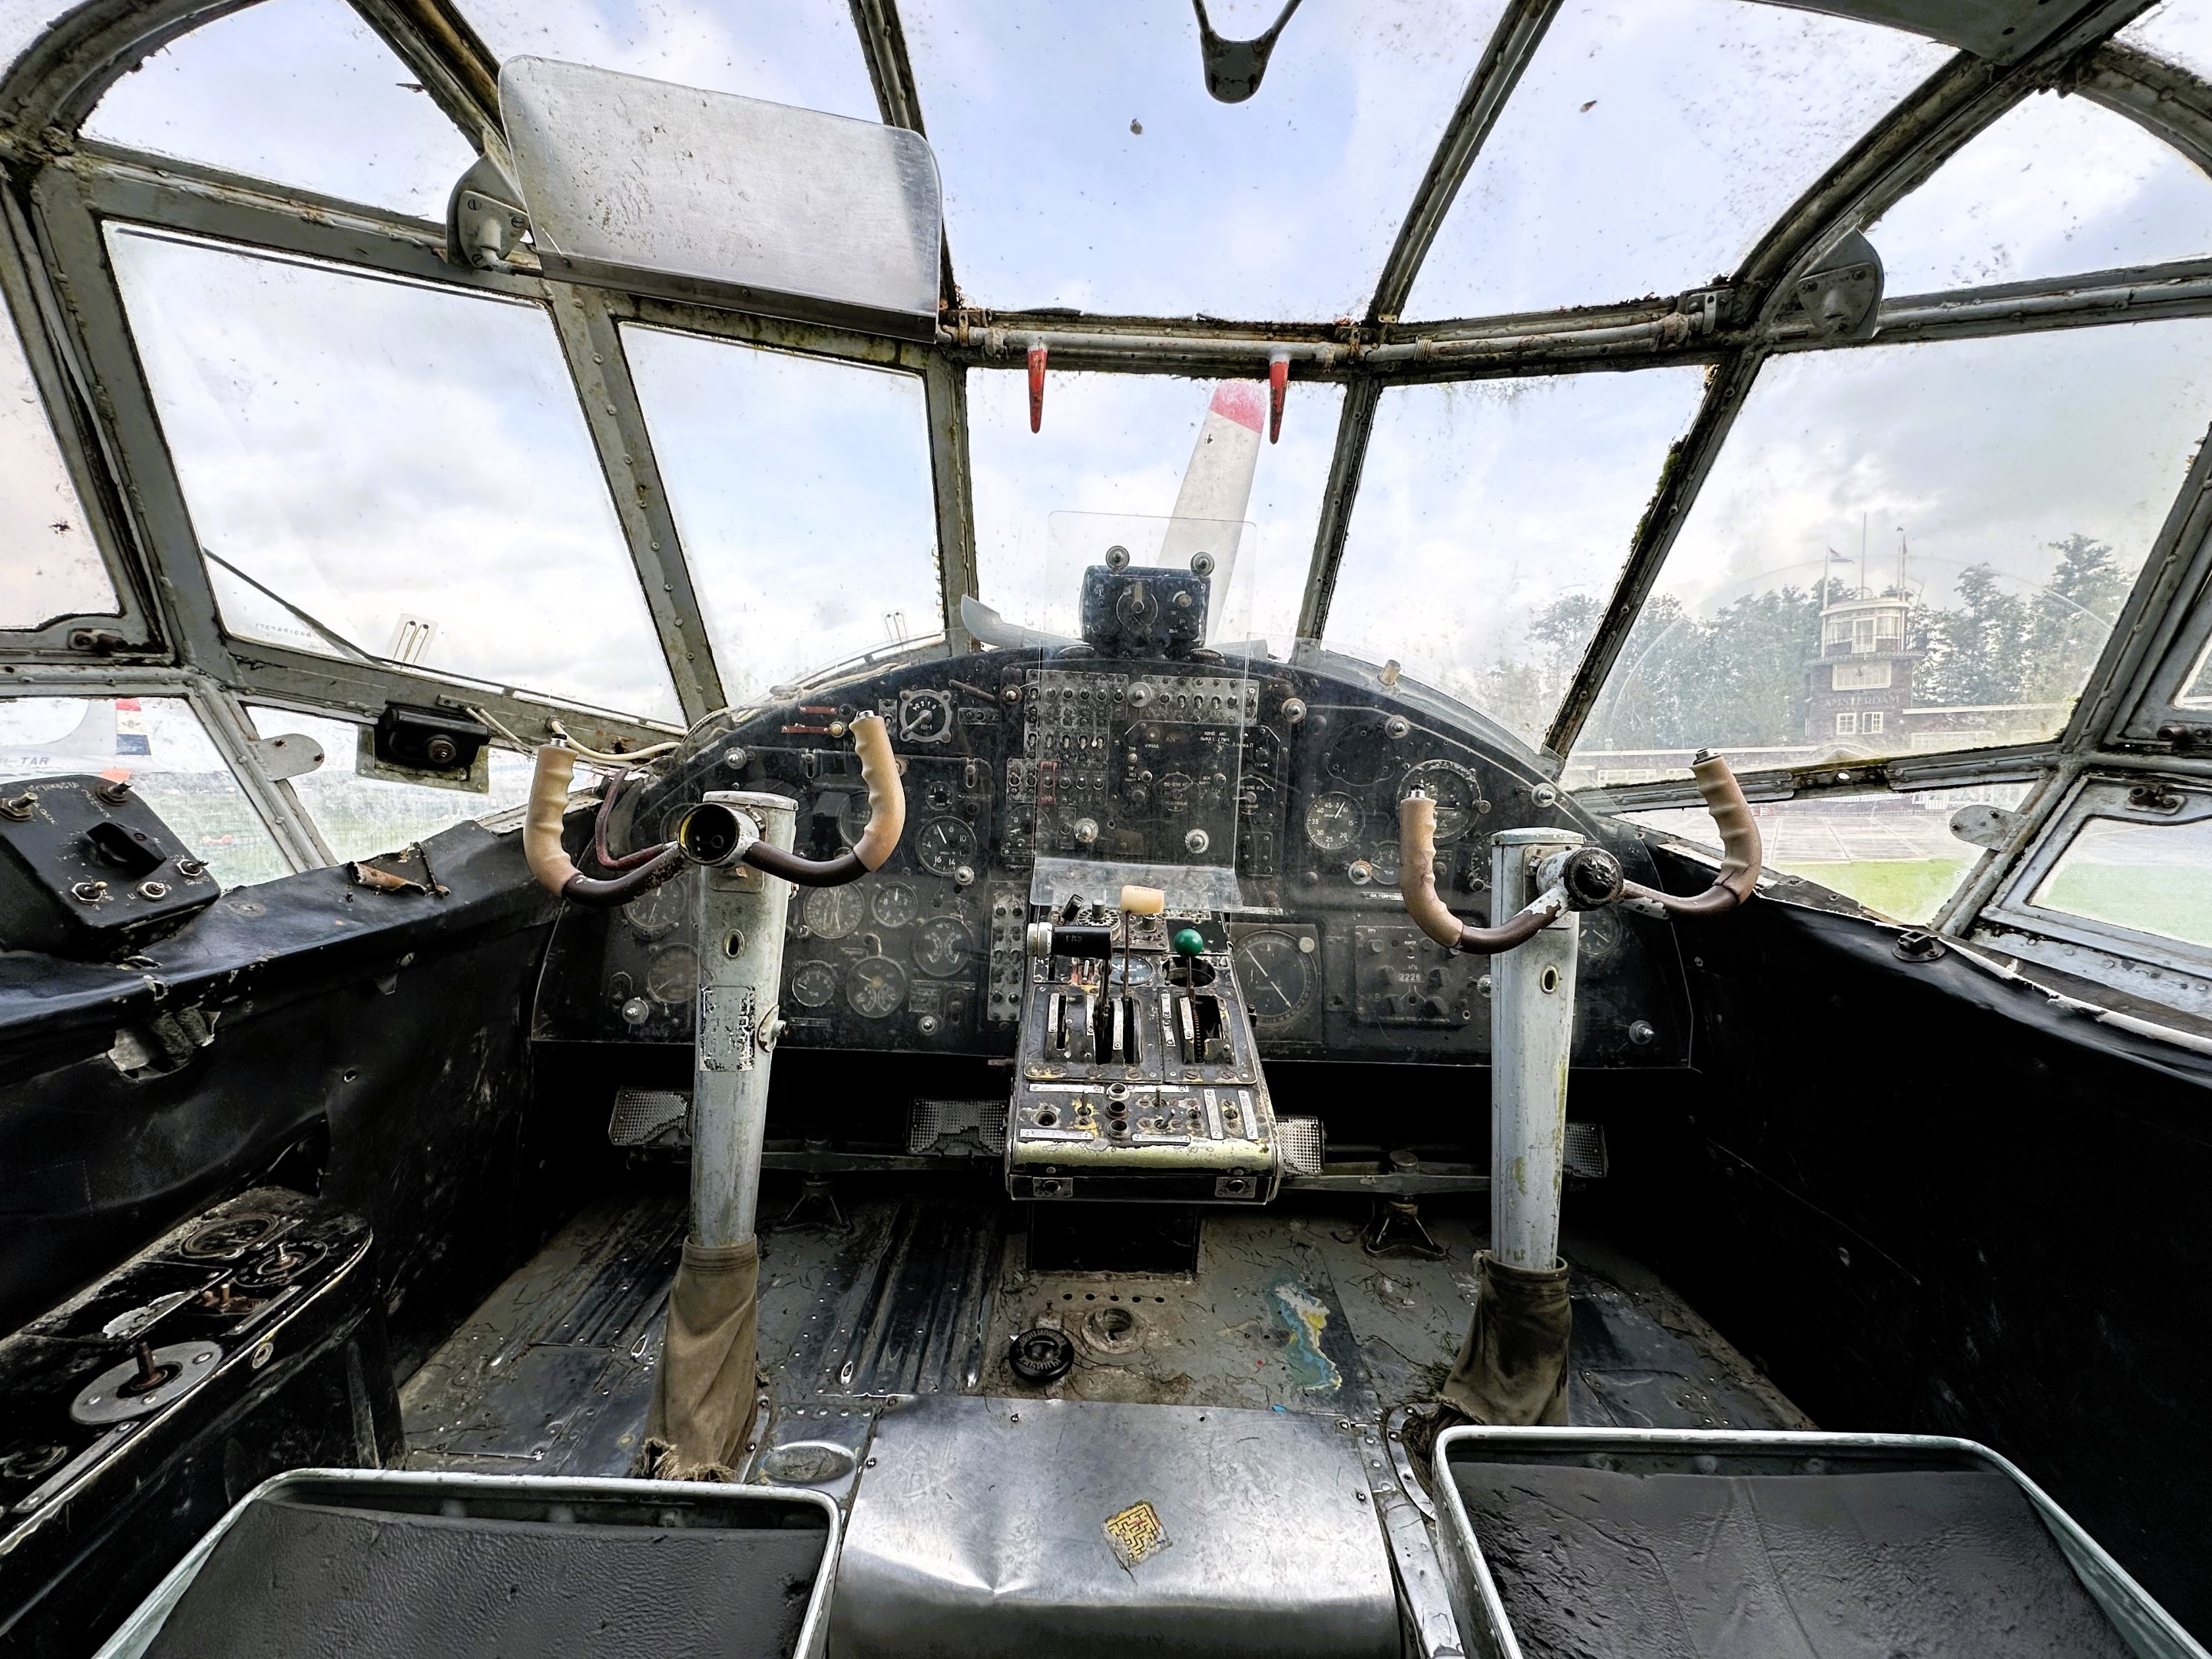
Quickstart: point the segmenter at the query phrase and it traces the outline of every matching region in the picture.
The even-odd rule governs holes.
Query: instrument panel
[[[709,790],[772,790],[799,802],[795,851],[823,859],[850,847],[866,822],[866,793],[845,731],[860,711],[886,714],[908,797],[907,831],[884,867],[846,887],[793,891],[781,1006],[788,1044],[1011,1055],[1022,1004],[1022,939],[1042,859],[1062,882],[1099,865],[1095,902],[1118,890],[1112,866],[1201,866],[1233,877],[1240,905],[1222,908],[1261,1057],[1480,1063],[1489,1054],[1488,961],[1436,947],[1407,917],[1398,895],[1397,802],[1416,787],[1437,799],[1437,891],[1467,921],[1490,922],[1489,836],[1501,830],[1540,825],[1573,829],[1613,848],[1636,880],[1656,879],[1634,833],[1580,814],[1509,739],[1447,707],[1396,695],[1363,665],[1324,655],[1297,664],[1150,660],[994,651],[907,664],[694,733],[653,782],[617,802],[612,842],[625,848],[662,838],[678,813]],[[697,967],[688,882],[678,882],[614,913],[563,912],[549,960],[535,1034],[543,1038],[689,1043]],[[1576,1061],[1617,1066],[1682,1065],[1686,1060],[1686,998],[1668,924],[1611,909],[1583,918]]]

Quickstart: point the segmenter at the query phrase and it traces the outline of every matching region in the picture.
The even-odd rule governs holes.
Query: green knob
[[[1171,947],[1176,954],[1188,957],[1195,957],[1202,954],[1205,949],[1205,941],[1202,935],[1194,928],[1185,927],[1176,931],[1170,940]]]

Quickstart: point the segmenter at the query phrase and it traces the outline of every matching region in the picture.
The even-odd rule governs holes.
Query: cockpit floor
[[[1480,1218],[1425,1217],[1443,1258],[1368,1255],[1362,1243],[1366,1210],[1273,1209],[1207,1216],[1194,1273],[1110,1273],[1031,1270],[1018,1207],[979,1193],[871,1198],[763,1235],[760,1329],[762,1370],[779,1419],[814,1420],[863,1437],[876,1400],[891,1394],[956,1393],[1269,1409],[1380,1420],[1395,1407],[1430,1398],[1454,1358],[1472,1307]],[[685,1219],[680,1192],[641,1191],[593,1202],[506,1281],[405,1384],[402,1395],[410,1468],[570,1475],[627,1474],[641,1440],[665,1305]],[[1810,1421],[1654,1275],[1603,1241],[1570,1233],[1563,1248],[1575,1272],[1571,1416],[1577,1424],[1665,1427],[1806,1428]],[[1039,1323],[1057,1323],[1073,1340],[1077,1359],[1066,1376],[1042,1389],[1015,1376],[1008,1362],[1011,1337]]]

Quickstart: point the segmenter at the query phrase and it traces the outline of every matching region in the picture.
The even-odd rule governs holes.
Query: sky
[[[0,327],[0,543],[9,550],[4,564],[8,580],[0,585],[0,627],[34,627],[58,615],[116,610],[114,592],[33,381],[20,340],[11,326]]]

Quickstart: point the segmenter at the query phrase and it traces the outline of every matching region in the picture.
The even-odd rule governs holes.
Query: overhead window
[[[343,0],[264,0],[185,34],[117,82],[96,106],[82,130],[90,137],[429,219],[442,221],[447,193],[477,155],[400,62]]]
[[[1403,216],[1502,9],[1501,1],[1377,0],[1361,5],[1304,6],[1287,20],[1256,94],[1243,103],[1217,102],[1205,87],[1198,26],[1188,5],[1032,5],[1016,0],[909,0],[899,9],[929,136],[941,162],[953,267],[970,301],[1000,307],[1068,306],[1109,313],[1326,319],[1363,313]],[[1208,8],[1215,29],[1228,40],[1257,37],[1276,21],[1280,0],[1221,0]]]
[[[2164,0],[2120,32],[2118,41],[2161,57],[2195,73],[2199,78],[2212,81],[2212,6],[2204,0]]]
[[[1929,922],[1983,856],[1982,843],[1962,840],[1952,827],[1956,821],[1971,830],[1972,815],[2017,809],[2032,786],[2021,782],[1879,795],[1810,796],[1755,807],[1765,868],[1825,885],[1896,921]],[[1701,845],[1717,846],[1711,818],[1702,808],[1636,811],[1626,815],[1631,821]]]
[[[1805,353],[1767,362],[1704,486],[1575,751],[1569,781],[1626,767],[1681,776],[1698,747],[1723,749],[1741,769],[1817,761],[1834,736],[1837,690],[1813,671],[1832,656],[1861,655],[1859,621],[1885,611],[1899,618],[1893,635],[1870,629],[1871,655],[1888,657],[1895,673],[1878,750],[1956,750],[2043,740],[2064,728],[2212,415],[2212,322],[2190,319],[1930,344]]]
[[[2030,98],[1966,145],[1867,233],[1883,259],[1887,293],[1910,295],[2185,258],[2212,252],[2212,181],[2179,153],[2130,120],[2080,98],[2043,93]]]
[[[440,830],[523,804],[528,797],[533,764],[531,757],[498,748],[489,750],[489,791],[481,794],[363,775],[358,769],[361,727],[347,722],[258,706],[247,710],[261,738],[302,735],[319,744],[325,758],[319,768],[290,778],[292,788],[336,858],[348,861],[403,849]]]
[[[1030,433],[1026,378],[1019,373],[975,372],[967,378],[980,597],[1012,621],[1065,635],[1075,632],[1079,574],[1059,568],[1048,544],[1053,514],[1075,513],[1166,518],[1173,514],[1211,408],[1224,386],[1252,420],[1264,419],[1265,386],[1262,382],[1206,382],[1171,377],[1087,374],[1051,375],[1041,431]],[[1241,546],[1237,559],[1249,588],[1249,615],[1237,619],[1283,655],[1294,636],[1342,405],[1341,387],[1292,384],[1279,443],[1269,445],[1255,432],[1256,459],[1249,501],[1243,516],[1256,530],[1255,545]]]
[[[622,335],[663,478],[705,611],[726,696],[743,702],[863,653],[941,633],[942,619],[927,417],[921,380],[914,374],[769,351],[658,330],[625,326]]]
[[[0,306],[0,629],[31,629],[69,615],[118,611],[117,596],[61,454],[16,331]]]
[[[1795,199],[1894,105],[1951,56],[1944,47],[1887,28],[1741,0],[1568,0],[1541,44],[1461,191],[1410,295],[1407,317],[1439,318],[1535,310],[1681,291],[1725,276]]]
[[[1376,662],[1395,658],[1407,672],[1489,714],[1531,744],[1539,744],[1607,603],[1672,442],[1688,427],[1702,393],[1703,370],[1672,368],[1626,375],[1589,374],[1387,389],[1380,403],[1324,635],[1328,642]]]
[[[0,698],[0,777],[18,778],[88,774],[127,782],[177,835],[185,852],[207,865],[225,888],[273,879],[289,872],[270,834],[187,703],[174,698]]]
[[[616,6],[601,0],[460,0],[460,9],[500,59],[528,55],[602,67],[695,88],[729,93],[871,120],[880,115],[846,0],[778,0],[771,5],[698,4],[682,0],[630,0]]]
[[[369,656],[650,718],[674,720],[676,697],[550,321],[538,307],[241,252],[123,226],[108,235],[132,326],[228,632],[319,654]]]

